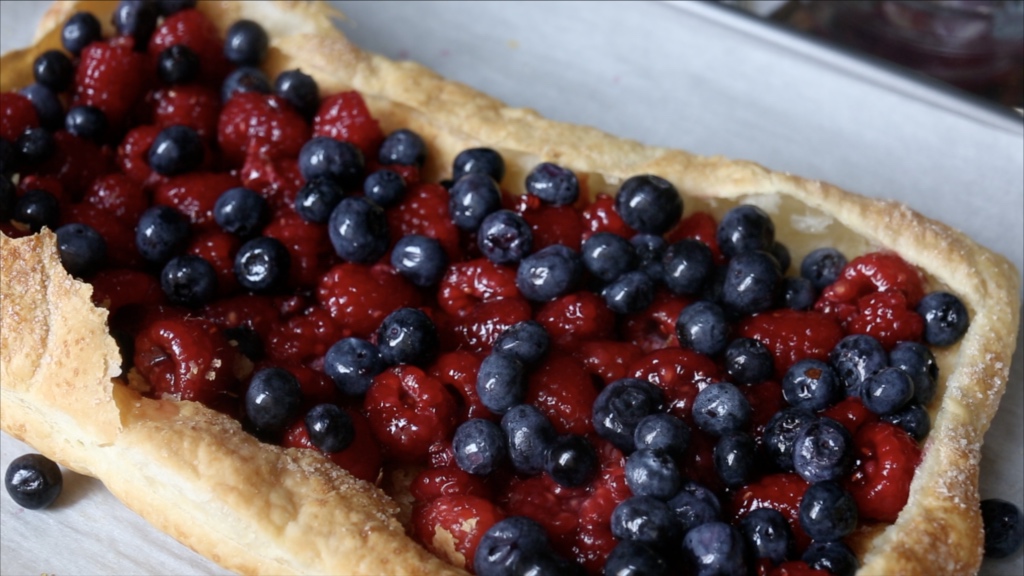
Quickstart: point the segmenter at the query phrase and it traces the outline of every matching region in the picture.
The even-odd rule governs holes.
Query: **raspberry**
[[[164,294],[158,280],[152,276],[141,271],[119,268],[98,271],[89,281],[93,288],[92,301],[97,305],[108,309],[112,314],[124,306],[133,305],[158,305],[164,302]]]
[[[623,326],[623,338],[638,346],[645,352],[650,352],[664,348],[679,345],[676,327],[677,320],[680,314],[692,301],[688,298],[677,296],[665,289],[661,288],[657,291],[653,303],[644,311],[628,315]]]
[[[558,434],[585,434],[592,431],[591,421],[593,404],[598,395],[592,380],[579,361],[569,356],[553,354],[529,374],[526,402],[535,406],[548,417]]]
[[[206,16],[197,10],[187,9],[178,12],[166,18],[158,27],[149,42],[148,52],[154,63],[162,51],[174,45],[185,45],[198,56],[200,64],[200,74],[202,82],[207,85],[219,86],[228,72],[229,64],[223,54],[223,41],[213,23],[208,20]]]
[[[202,313],[203,317],[223,328],[235,328],[244,326],[250,328],[262,337],[266,338],[274,326],[279,324],[281,317],[281,312],[272,300],[266,297],[247,294],[216,300],[203,308]]]
[[[202,227],[212,228],[216,226],[213,215],[213,208],[220,195],[227,190],[239,186],[238,179],[227,173],[218,173],[196,172],[173,177],[155,188],[153,201],[155,205],[165,205],[173,207],[186,216],[192,224]]]
[[[531,228],[533,235],[533,250],[536,251],[553,244],[562,244],[574,250],[579,251],[584,229],[582,220],[579,213],[571,206],[554,206],[543,202],[536,196],[527,194],[519,196],[513,211],[522,215]]]
[[[74,94],[73,101],[75,105],[89,105],[100,109],[105,114],[110,127],[126,127],[131,112],[144,95],[152,75],[152,67],[144,54],[134,51],[132,42],[118,42],[111,41],[93,43],[83,49],[76,71]]]
[[[481,477],[472,475],[454,466],[425,469],[416,476],[409,488],[409,492],[417,502],[427,502],[443,496],[454,496],[459,495],[472,496],[489,499],[491,498],[491,490]]]
[[[737,336],[756,339],[766,346],[773,354],[776,377],[780,379],[795,362],[802,359],[812,359],[827,361],[829,353],[844,335],[842,330],[833,318],[819,312],[810,311],[805,312],[786,309],[762,313],[743,320],[737,328]]]
[[[845,326],[849,334],[865,334],[875,337],[887,351],[902,341],[921,341],[924,329],[924,320],[914,309],[909,306],[905,296],[898,290],[888,292],[880,292],[864,296],[857,300],[858,311]]]
[[[435,378],[448,388],[450,392],[454,393],[458,407],[458,421],[462,422],[469,419],[480,418],[495,420],[495,416],[480,402],[476,387],[476,380],[481,361],[476,355],[464,350],[459,350],[441,355],[428,370],[429,375]]]
[[[732,511],[735,519],[739,520],[751,511],[758,508],[771,508],[781,513],[788,521],[795,537],[798,549],[803,550],[811,540],[804,532],[799,521],[799,506],[808,483],[795,473],[779,473],[765,476],[753,483],[740,489],[732,497]]]
[[[452,264],[439,286],[438,297],[438,304],[445,312],[460,317],[471,313],[478,303],[520,296],[515,284],[516,271],[512,268],[495,264],[483,257],[466,262]]]
[[[0,138],[13,143],[26,129],[39,127],[39,120],[36,110],[28,98],[16,92],[1,92],[0,97]]]
[[[715,263],[724,265],[725,259],[720,250],[717,241],[717,224],[713,216],[706,212],[695,212],[681,221],[677,228],[670,232],[666,239],[669,244],[688,238],[699,240],[708,246],[711,250]]]
[[[454,338],[452,345],[479,353],[488,353],[495,341],[502,333],[516,323],[530,319],[532,312],[530,305],[525,299],[517,296],[478,303],[466,314],[457,320],[451,328],[451,334]]]
[[[522,479],[514,477],[505,490],[498,492],[504,495],[499,502],[508,516],[525,516],[539,523],[544,527],[555,550],[567,556],[571,554],[572,547],[575,543],[577,529],[579,525],[581,506],[588,496],[586,488],[568,488],[560,486],[546,474]]]
[[[459,231],[450,218],[448,190],[437,184],[424,183],[415,185],[407,180],[408,190],[404,199],[395,207],[387,210],[387,215],[392,244],[405,235],[418,234],[436,239],[444,249],[450,262],[457,262],[463,259]]]
[[[617,539],[613,535],[611,531],[611,517],[615,508],[625,497],[617,497],[609,488],[602,488],[597,490],[583,502],[579,513],[580,519],[575,543],[572,548],[574,558],[584,567],[588,574],[601,574],[606,559],[617,543]]]
[[[692,350],[679,348],[666,348],[643,356],[631,364],[628,370],[630,376],[650,381],[664,391],[670,412],[684,420],[692,426],[692,405],[697,393],[711,383],[720,380],[720,372],[718,366],[709,358]]]
[[[400,365],[383,372],[375,378],[364,399],[364,409],[375,436],[390,456],[399,463],[408,464],[422,463],[427,460],[429,446],[450,438],[455,429],[457,408],[455,401],[440,381],[427,375],[419,368],[408,365]]]
[[[372,117],[361,95],[353,90],[336,94],[323,100],[314,119],[313,136],[328,136],[335,139],[352,143],[362,151],[364,158],[376,158],[379,147],[385,137],[376,119]]]
[[[69,193],[66,193],[64,187],[56,177],[50,176],[27,175],[18,182],[18,194],[19,196],[31,190],[42,190],[50,193],[57,199],[63,209],[67,204],[73,202],[73,199]],[[66,209],[61,212],[67,212]]]
[[[162,129],[157,126],[139,126],[130,130],[120,144],[117,151],[117,165],[123,173],[136,182],[143,183],[150,179],[152,172],[148,163],[148,152],[154,141]]]
[[[317,297],[321,305],[329,311],[335,322],[342,330],[340,337],[354,336],[367,338],[377,330],[385,316],[395,309],[406,307],[416,307],[420,299],[418,291],[390,266],[380,265],[371,266],[352,263],[345,263],[334,266],[324,274],[317,288]]]
[[[859,397],[851,396],[821,411],[821,415],[827,417],[831,418],[844,425],[851,435],[856,435],[857,431],[866,423],[877,421],[878,417],[864,406]]]
[[[220,97],[215,91],[205,86],[187,85],[162,89],[154,92],[152,97],[155,102],[153,123],[162,128],[174,125],[183,125],[192,128],[207,141],[211,141],[217,134],[220,110]]]
[[[765,381],[754,385],[741,386],[740,389],[750,404],[752,410],[750,422],[750,428],[756,438],[760,438],[763,434],[764,428],[774,415],[788,406],[783,397],[781,384],[774,381]]]
[[[848,263],[841,273],[839,280],[824,289],[818,301],[815,305],[816,310],[832,315],[844,323],[856,310],[856,303],[861,297],[877,292],[900,291],[906,299],[909,307],[914,308],[924,295],[922,281],[919,271],[894,253],[876,252],[858,257]]]
[[[620,217],[614,207],[614,197],[607,194],[599,194],[590,205],[583,209],[581,216],[584,228],[581,240],[585,240],[598,232],[610,232],[628,239],[636,233]]]
[[[110,171],[110,159],[108,153],[92,142],[78,137],[64,131],[56,131],[53,136],[56,145],[54,154],[37,169],[38,174],[52,176],[60,181],[65,191],[73,198],[82,197],[96,178]]]
[[[627,376],[629,366],[643,355],[643,351],[633,343],[608,340],[593,340],[580,343],[574,353],[575,357],[581,361],[588,373],[601,379],[605,385]]]
[[[107,265],[114,267],[122,267],[129,268],[138,266],[141,262],[141,258],[136,248],[134,226],[135,222],[129,222],[118,219],[113,213],[90,204],[84,203],[69,206],[63,218],[66,223],[76,222],[85,224],[96,230],[104,239],[108,247],[107,254]]]
[[[263,235],[279,240],[289,252],[291,265],[290,277],[296,285],[304,287],[315,287],[324,272],[334,260],[334,254],[331,249],[326,227],[307,222],[290,210],[281,210],[263,231]]]
[[[488,500],[474,496],[460,495],[439,497],[425,504],[420,504],[413,509],[412,524],[412,531],[415,538],[434,554],[461,568],[471,568],[478,544],[485,533],[496,523],[504,518],[504,514]]]
[[[239,176],[244,186],[261,194],[268,202],[272,209],[291,212],[294,205],[295,199],[304,182],[299,167],[298,161],[292,158],[271,159],[266,155],[250,148]]]
[[[920,447],[909,434],[897,426],[884,422],[870,422],[860,427],[854,439],[857,461],[854,470],[845,483],[845,487],[856,500],[861,520],[876,520],[890,523],[895,522],[900,511],[905,505],[909,496],[910,485],[922,455]]]
[[[382,460],[380,450],[366,418],[357,411],[344,409],[352,419],[355,431],[353,443],[346,450],[325,454],[329,459],[340,467],[348,471],[355,477],[371,483],[376,483],[380,477]],[[298,419],[286,433],[282,444],[287,447],[313,449],[317,449],[311,442],[303,419]]]
[[[568,294],[544,305],[537,311],[535,319],[547,330],[554,345],[565,348],[573,348],[586,340],[611,339],[614,328],[615,316],[605,303],[603,298],[589,291],[582,291]]]
[[[255,152],[268,159],[297,158],[303,145],[310,137],[309,127],[298,113],[285,101],[277,96],[251,92],[237,94],[229,100],[222,110],[217,131],[217,140],[227,163],[233,166],[242,165],[248,152]]]
[[[112,214],[121,220],[134,226],[145,209],[149,207],[148,196],[141,186],[135,181],[122,174],[113,173],[100,177],[94,181],[83,199],[87,203]]]
[[[303,413],[320,404],[336,404],[339,399],[339,393],[333,381],[323,371],[314,369],[300,364],[284,362],[275,365],[286,370],[296,377],[301,387],[303,400]],[[259,365],[258,370],[273,365]]]
[[[239,239],[235,236],[219,230],[212,230],[194,237],[187,249],[187,253],[201,257],[213,266],[216,272],[218,295],[223,296],[234,293],[238,288],[238,284],[234,270],[234,257],[241,243]]]
[[[270,358],[280,362],[306,363],[323,357],[332,344],[343,337],[341,331],[336,325],[328,311],[317,306],[311,306],[302,315],[289,318],[285,323],[274,325],[267,338],[267,352]]]

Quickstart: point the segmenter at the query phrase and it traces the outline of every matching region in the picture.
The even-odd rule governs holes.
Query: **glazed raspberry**
[[[536,313],[536,320],[547,330],[553,344],[558,347],[573,349],[579,344],[589,340],[610,339],[614,330],[615,316],[600,296],[588,291],[582,291],[568,294],[543,305]]]
[[[915,307],[924,294],[920,272],[894,253],[876,252],[858,257],[848,263],[841,273],[837,281],[824,289],[815,306],[816,310],[832,315],[844,324],[858,311],[857,302],[861,297],[877,292],[900,291],[911,308]]]
[[[288,158],[297,158],[302,147],[310,137],[310,128],[298,113],[286,101],[276,96],[247,91],[232,97],[222,110],[217,131],[217,139],[226,162],[235,167],[245,162],[247,152],[256,152],[269,159]]]
[[[193,51],[198,57],[200,64],[200,78],[204,84],[218,86],[228,71],[229,64],[223,54],[223,43],[215,26],[199,11],[192,9],[186,9],[167,17],[158,27],[148,43],[148,52],[154,62],[162,51],[175,45],[184,45]]]
[[[219,328],[209,321],[194,317],[184,317],[177,319],[163,319],[147,324],[135,338],[134,366],[151,385],[150,395],[159,399],[163,394],[172,394],[184,400],[198,401],[214,409],[224,409],[225,404],[233,404],[238,390],[238,383],[234,375],[236,353]]]
[[[96,42],[83,49],[76,71],[73,101],[75,105],[85,105],[97,107],[104,113],[110,126],[115,127],[126,126],[131,112],[144,95],[152,75],[152,67],[144,54],[134,51],[131,41]]]
[[[420,300],[419,292],[398,273],[389,266],[383,265],[371,266],[344,262],[333,267],[324,274],[317,288],[317,297],[320,304],[330,312],[335,322],[342,330],[344,336],[368,337],[376,331],[384,317],[397,308],[417,306]]]
[[[588,496],[586,488],[567,488],[559,485],[546,474],[525,478],[513,478],[507,487],[499,492],[499,502],[508,516],[524,516],[537,522],[544,527],[555,550],[566,556],[570,555],[576,539],[576,532],[579,525],[581,506]]]
[[[477,304],[465,315],[460,318],[450,320],[447,332],[450,334],[451,346],[462,347],[477,353],[488,353],[500,335],[513,325],[531,318],[532,308],[524,298],[514,297],[488,301]]]
[[[152,98],[154,102],[153,120],[156,125],[162,128],[174,125],[183,125],[194,129],[204,140],[211,141],[217,134],[220,110],[220,97],[215,91],[205,86],[195,85],[187,85],[162,89],[153,93]]]
[[[302,390],[303,404],[303,415],[315,406],[322,404],[337,404],[339,400],[339,395],[336,387],[333,382],[323,371],[314,369],[300,364],[283,362],[281,363],[261,365],[257,366],[257,370],[271,366],[275,366],[285,369],[297,379]]]
[[[681,471],[685,477],[716,493],[721,494],[726,487],[716,467],[714,460],[714,450],[719,440],[692,425],[692,432],[689,446],[682,462]]]
[[[134,225],[145,210],[149,205],[148,195],[138,183],[122,174],[114,173],[100,177],[94,181],[83,199],[84,202],[91,204],[102,210],[107,211],[123,221]]]
[[[420,504],[413,509],[412,524],[412,531],[415,538],[433,553],[458,567],[471,567],[481,538],[493,525],[504,518],[504,514],[496,506],[486,499],[465,495],[440,496],[426,504]]]
[[[886,350],[890,350],[898,343],[904,341],[920,341],[924,330],[924,318],[908,305],[906,297],[899,290],[872,294],[861,297],[857,302],[858,312],[850,318],[845,327],[850,334],[865,334],[875,337]]]
[[[438,303],[445,312],[460,317],[470,313],[477,304],[506,298],[519,297],[515,282],[516,272],[514,268],[498,265],[484,258],[480,258],[470,261],[452,264],[439,286],[438,295]]]
[[[576,561],[582,564],[587,573],[594,575],[601,574],[607,557],[618,542],[611,530],[611,517],[615,507],[625,499],[625,495],[618,497],[610,488],[599,488],[584,501],[579,512],[580,519],[575,542],[571,548]]]
[[[61,204],[62,212],[67,212],[67,204],[75,201],[69,193],[65,192],[64,187],[56,177],[30,174],[23,177],[18,184],[18,196],[24,195],[27,192],[33,190],[42,190],[51,194]]]
[[[779,473],[765,476],[755,482],[736,491],[732,499],[732,512],[735,519],[740,519],[753,510],[759,508],[770,508],[782,513],[789,523],[795,537],[798,549],[802,550],[810,541],[800,525],[799,518],[799,504],[808,486],[807,482],[794,473]]]
[[[754,338],[762,343],[773,353],[776,377],[780,379],[796,361],[803,359],[813,359],[827,361],[829,353],[844,335],[838,323],[830,317],[819,312],[809,311],[805,312],[785,309],[758,314],[743,320],[736,329],[738,337]]]
[[[491,499],[491,490],[481,477],[473,475],[454,466],[424,469],[416,477],[408,489],[417,502],[429,502],[434,499],[444,496],[454,496],[458,495],[473,496],[487,499]]]
[[[277,324],[271,329],[266,342],[268,356],[276,361],[285,362],[305,363],[323,357],[327,351],[335,342],[343,337],[342,332],[333,320],[329,312],[318,306],[311,306],[301,315],[290,318],[282,324]]]
[[[107,247],[118,247],[107,251],[107,265],[114,267],[134,267],[140,264],[141,258],[136,248],[134,227],[135,223],[118,219],[113,213],[90,204],[83,203],[69,206],[62,217],[65,223],[75,222],[85,224],[96,230],[104,239]]]
[[[628,239],[637,233],[627,225],[614,209],[614,197],[603,193],[597,195],[593,202],[583,209],[581,216],[583,221],[584,229],[581,240],[585,240],[598,232],[610,232]]]
[[[377,120],[372,117],[361,95],[353,91],[346,91],[324,99],[314,119],[313,136],[328,136],[335,139],[352,143],[362,151],[364,158],[375,158],[384,136]]]
[[[608,340],[593,340],[580,343],[574,353],[575,357],[582,362],[585,368],[591,375],[600,378],[605,385],[627,376],[629,366],[643,355],[643,351],[633,343]]]
[[[704,243],[710,248],[716,263],[721,264],[726,262],[717,244],[717,224],[713,216],[706,212],[695,212],[681,221],[678,227],[668,234],[666,239],[668,243],[673,243],[686,238],[696,239]]]
[[[697,393],[711,383],[721,380],[718,366],[709,358],[692,350],[679,348],[666,348],[646,355],[633,362],[628,369],[629,376],[649,381],[663,390],[671,413],[681,418],[692,426],[692,405]]]
[[[679,345],[676,324],[680,314],[692,301],[688,298],[675,295],[661,287],[656,293],[654,301],[647,309],[627,316],[622,331],[625,339],[640,347],[645,352],[650,352],[664,348]]]
[[[821,411],[821,415],[831,418],[844,425],[851,435],[855,435],[864,424],[877,421],[878,417],[864,406],[859,397],[851,396],[846,398],[834,405]]]
[[[408,190],[401,203],[387,211],[388,222],[392,243],[409,234],[418,234],[436,239],[444,249],[450,262],[457,262],[462,260],[463,251],[461,247],[459,231],[450,218],[448,190],[438,184],[426,183],[414,185],[407,179]]]
[[[165,298],[159,282],[155,277],[140,271],[121,268],[115,268],[100,271],[90,278],[89,282],[93,288],[92,301],[97,305],[108,309],[112,314],[124,306],[133,305],[155,305],[164,303]]]
[[[92,142],[78,137],[64,131],[56,131],[53,136],[55,144],[55,152],[49,159],[37,168],[37,174],[52,176],[60,181],[65,191],[74,198],[80,198],[96,178],[110,171],[110,158],[108,153]]]
[[[251,148],[239,173],[240,178],[244,186],[261,194],[272,208],[281,211],[291,211],[298,193],[304,183],[297,160],[292,158],[280,158],[272,159],[265,153]]]
[[[402,365],[390,369],[377,376],[367,392],[364,402],[364,408],[375,436],[391,458],[400,463],[411,464],[426,462],[430,445],[449,439],[454,431],[456,423],[457,405],[442,383],[414,366]]]
[[[280,241],[289,252],[291,265],[290,278],[295,285],[306,287],[315,286],[323,273],[334,260],[326,228],[305,221],[291,210],[281,210],[263,231],[263,235]]]
[[[911,436],[899,427],[885,422],[869,422],[860,427],[854,439],[857,461],[853,472],[844,484],[856,501],[861,519],[894,522],[907,501],[911,482],[921,458],[921,449]]]
[[[154,192],[153,204],[174,207],[188,218],[191,223],[200,227],[215,228],[216,224],[213,215],[214,204],[223,192],[240,185],[238,179],[227,173],[196,172],[173,177],[157,186]]]
[[[495,417],[480,401],[476,386],[477,373],[480,367],[481,359],[474,354],[464,350],[458,350],[440,356],[428,370],[429,375],[438,380],[454,394],[458,407],[458,421],[463,421],[474,418],[495,419]]]
[[[592,380],[581,363],[573,357],[555,353],[551,355],[529,374],[526,402],[536,407],[547,416],[556,431],[560,434],[585,434],[592,431],[591,421],[593,404],[598,395]]]
[[[545,203],[536,196],[528,194],[518,197],[513,210],[521,215],[531,227],[533,235],[533,250],[536,251],[553,244],[562,244],[574,250],[579,251],[584,229],[580,213],[571,206],[556,206]]]
[[[185,252],[202,258],[213,266],[217,277],[217,291],[220,296],[230,295],[239,289],[234,270],[234,257],[241,243],[238,237],[219,230],[212,230],[195,236],[191,241]]]
[[[788,406],[783,397],[781,385],[775,381],[765,381],[754,385],[741,386],[740,389],[750,404],[751,408],[750,429],[755,437],[760,438],[767,424],[776,413]]]
[[[36,110],[28,98],[16,92],[1,92],[0,97],[0,138],[14,143],[27,129],[39,127],[39,120]]]
[[[156,126],[139,126],[130,130],[120,144],[117,151],[117,165],[124,174],[136,182],[143,183],[150,179],[152,172],[148,163],[148,152],[162,128]]]
[[[351,473],[354,477],[375,484],[380,476],[382,461],[380,448],[374,437],[367,419],[357,411],[342,408],[351,418],[355,430],[354,441],[345,450],[326,454],[329,459],[337,465]],[[282,443],[285,447],[302,448],[317,450],[309,438],[308,431],[303,419],[299,417],[286,433]]]
[[[280,322],[281,313],[278,307],[269,297],[244,294],[229,298],[219,299],[205,306],[202,311],[202,316],[223,328],[235,328],[244,326],[252,329],[261,336],[266,338],[274,326]]]

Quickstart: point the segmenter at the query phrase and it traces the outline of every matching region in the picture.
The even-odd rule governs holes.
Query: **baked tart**
[[[74,471],[96,477],[131,509],[202,555],[238,573],[413,574],[963,574],[977,571],[983,551],[977,479],[981,442],[1005,387],[1019,319],[1018,274],[1008,262],[960,233],[896,203],[869,199],[753,164],[646,146],[515,109],[410,62],[396,62],[359,50],[334,27],[328,5],[302,2],[60,2],[47,13],[33,47],[3,56],[0,83],[3,186],[0,261],[0,421],[4,430]]]

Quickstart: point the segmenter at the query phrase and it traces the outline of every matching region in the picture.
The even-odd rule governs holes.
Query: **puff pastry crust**
[[[467,147],[487,145],[502,151],[509,166],[504,186],[515,189],[534,163],[553,161],[586,175],[591,191],[612,190],[625,178],[640,173],[655,173],[673,182],[686,198],[687,210],[704,209],[720,214],[739,202],[754,202],[769,211],[796,260],[817,246],[832,245],[852,256],[878,247],[892,250],[925,271],[931,283],[960,295],[972,317],[971,327],[958,345],[938,352],[942,378],[932,410],[933,427],[906,506],[894,525],[865,529],[854,538],[864,575],[921,574],[967,574],[977,571],[983,553],[978,498],[979,447],[1005,387],[1019,319],[1018,274],[1010,263],[954,230],[895,203],[867,199],[825,184],[771,171],[752,163],[697,156],[620,139],[590,128],[549,121],[530,110],[511,108],[466,86],[450,82],[416,63],[392,61],[354,47],[330,22],[341,16],[320,2],[202,2],[200,6],[222,30],[241,17],[260,21],[272,37],[268,72],[300,67],[316,79],[325,95],[346,89],[359,90],[386,131],[406,126],[422,135],[429,146],[426,177],[441,178],[455,154]],[[430,554],[408,537],[396,517],[400,506],[379,489],[356,479],[312,451],[285,449],[259,443],[234,420],[194,403],[143,398],[118,381],[120,355],[106,328],[106,312],[90,304],[91,287],[68,277],[57,258],[53,234],[45,233],[17,240],[0,237],[0,422],[4,430],[72,469],[99,478],[121,500],[163,531],[228,569],[251,574],[464,574]],[[2,56],[0,90],[16,89],[31,82],[31,61],[42,51],[59,46],[59,28],[72,12],[89,9],[105,23],[116,2],[81,1],[56,3],[42,20],[34,46]]]

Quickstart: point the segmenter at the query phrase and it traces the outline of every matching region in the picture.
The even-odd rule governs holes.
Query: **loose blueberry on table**
[[[414,470],[411,534],[429,549],[483,576],[518,573],[665,574],[682,567],[696,574],[850,574],[857,562],[844,540],[859,526],[894,520],[908,498],[939,376],[931,346],[953,345],[968,328],[968,311],[954,294],[926,291],[920,272],[884,250],[851,258],[826,245],[805,255],[794,277],[769,213],[741,204],[717,219],[707,211],[684,214],[683,199],[672,184],[652,174],[628,178],[614,197],[588,188],[587,176],[550,162],[537,165],[525,179],[520,199],[503,189],[506,170],[500,151],[472,147],[456,157],[445,185],[425,179],[420,169],[432,151],[429,141],[407,128],[385,134],[358,92],[322,95],[314,79],[300,70],[283,71],[273,82],[259,68],[268,53],[268,35],[256,22],[240,21],[223,38],[192,2],[123,3],[114,14],[117,37],[103,38],[95,17],[77,13],[63,28],[64,49],[42,53],[34,64],[35,85],[0,95],[0,231],[15,237],[55,228],[65,269],[93,285],[95,303],[106,307],[128,364],[149,381],[148,395],[195,400],[235,417],[263,441],[316,450],[364,481],[380,483],[398,468]],[[985,516],[1010,534],[988,538],[994,556],[1020,540],[1020,517],[990,504]],[[7,481],[9,491],[30,473],[39,475],[44,489],[18,501],[43,506],[61,482],[27,460]],[[456,555],[435,544],[438,531],[449,533]]]

